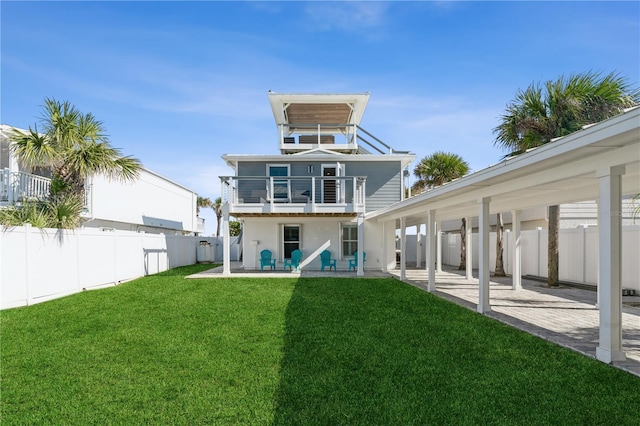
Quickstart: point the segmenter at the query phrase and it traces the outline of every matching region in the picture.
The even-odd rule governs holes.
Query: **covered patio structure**
[[[598,206],[599,253],[598,280],[599,335],[595,352],[596,358],[606,363],[626,360],[622,337],[621,232],[621,202],[623,195],[640,194],[640,108],[633,108],[611,119],[586,127],[580,131],[429,191],[366,215],[365,221],[379,221],[400,229],[400,278],[406,281],[406,228],[427,224],[427,291],[436,291],[436,271],[441,271],[441,265],[437,258],[438,225],[441,221],[466,218],[471,223],[470,217],[478,216],[479,258],[477,312],[490,314],[492,302],[489,283],[489,215],[503,212],[512,212],[513,263],[512,290],[517,291],[522,288],[520,230],[520,211],[529,208],[596,199]],[[467,279],[472,279],[471,244],[467,244]],[[467,241],[471,241],[471,226],[467,230]]]

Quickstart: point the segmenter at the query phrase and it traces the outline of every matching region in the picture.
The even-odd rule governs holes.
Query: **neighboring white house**
[[[136,181],[129,183],[108,180],[102,176],[95,176],[87,182],[85,196],[85,209],[83,226],[98,228],[102,227],[122,230],[143,231],[149,233],[182,234],[187,235],[203,231],[203,221],[197,217],[196,208],[197,194],[189,189],[166,178],[148,169],[142,168],[139,177]],[[28,198],[41,199],[47,197],[51,172],[47,170],[29,170],[21,164],[10,151],[9,137],[12,127],[7,125],[0,125],[0,207]]]
[[[369,94],[280,94],[269,92],[268,96],[278,131],[277,142],[281,155],[227,154],[221,156],[234,171],[234,176],[221,176],[225,230],[230,214],[243,222],[242,253],[244,269],[260,268],[260,252],[270,250],[280,269],[296,248],[303,252],[301,268],[320,269],[320,252],[329,250],[339,269],[347,269],[356,252],[367,254],[364,268],[381,270],[395,265],[394,246],[379,243],[381,238],[393,241],[396,227],[377,223],[364,223],[365,214],[403,200],[405,191],[404,174],[416,155],[405,151],[396,151],[359,126],[369,98]],[[358,274],[364,274],[362,257],[358,263]],[[228,255],[224,257],[224,270],[229,271]]]

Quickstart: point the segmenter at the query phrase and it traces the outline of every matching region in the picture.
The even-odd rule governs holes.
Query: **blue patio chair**
[[[320,254],[321,262],[321,271],[324,271],[324,268],[328,266],[330,269],[330,271],[332,267],[336,271],[336,259],[331,259],[331,252],[327,250],[325,250]]]
[[[354,254],[354,259],[350,259],[349,262],[349,271],[353,270],[357,270],[358,266],[358,252],[356,251],[352,254]],[[363,263],[366,262],[366,252],[363,252]]]
[[[299,270],[299,266],[302,256],[302,252],[297,249],[292,251],[290,259],[285,259],[284,262],[284,269],[285,271],[288,266],[290,269],[295,268],[293,269],[297,271]]]
[[[276,266],[276,259],[272,259],[272,254],[270,250],[264,250],[260,251],[260,267],[262,272],[265,266],[269,266],[272,270],[274,270]]]

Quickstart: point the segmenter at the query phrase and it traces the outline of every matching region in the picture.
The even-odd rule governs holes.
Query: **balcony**
[[[11,172],[7,167],[0,171],[0,206],[4,206],[27,201],[44,201],[49,197],[51,179],[33,174],[22,172]],[[83,217],[91,217],[92,196],[91,185],[86,184],[85,187]]]
[[[350,215],[365,211],[365,186],[366,178],[357,176],[305,177],[259,177],[221,176],[223,203],[229,203],[229,213],[235,216],[271,214]]]
[[[22,172],[12,172],[6,168],[0,171],[0,202],[4,205],[27,200],[45,200],[49,194],[50,183],[50,179],[40,176]]]
[[[405,154],[409,151],[397,151],[361,127],[355,124],[319,124],[315,123],[303,124],[279,124],[280,133],[279,148],[282,154],[293,154],[313,150],[320,150],[348,154]]]

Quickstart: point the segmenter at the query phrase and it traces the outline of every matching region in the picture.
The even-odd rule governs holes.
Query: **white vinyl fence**
[[[559,243],[559,280],[597,285],[598,278],[598,227],[579,227],[570,229],[561,229]],[[547,229],[521,231],[521,262],[522,274],[547,278]],[[640,225],[623,226],[622,239],[622,286],[640,292]],[[442,264],[456,266],[460,265],[460,234],[446,233],[442,235]],[[512,259],[513,239],[510,232],[505,232],[503,240],[503,260],[505,273],[512,274]],[[416,235],[407,235],[407,264],[416,264]],[[496,233],[490,233],[490,271],[495,271],[496,253]],[[478,235],[473,233],[473,269],[478,268]],[[426,241],[426,237],[421,234],[421,265],[424,265]]]
[[[0,235],[0,309],[29,305],[83,291],[112,285],[179,266],[194,264],[199,260],[222,261],[222,240],[214,237],[181,236],[113,230],[108,231],[92,228],[72,230],[38,229],[28,225],[3,231]],[[210,258],[199,258],[198,249],[202,240],[211,244]],[[238,250],[231,250],[232,258]]]

